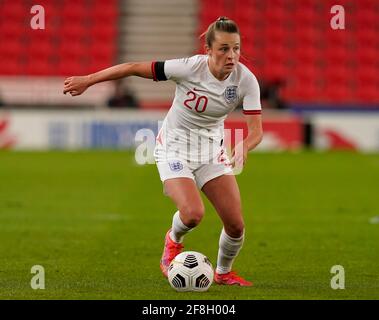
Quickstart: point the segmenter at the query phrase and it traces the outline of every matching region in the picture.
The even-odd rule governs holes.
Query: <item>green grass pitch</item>
[[[379,154],[364,155],[353,153],[252,153],[242,174],[237,177],[241,190],[246,227],[246,238],[244,246],[234,266],[239,273],[255,283],[251,288],[230,287],[213,285],[206,293],[176,293],[160,273],[159,264],[164,236],[176,207],[164,195],[155,165],[137,166],[132,152],[100,152],[0,152],[0,299],[207,299],[379,299],[379,224],[370,223],[371,218],[379,215]],[[185,249],[205,253],[215,266],[221,224],[214,210],[206,200],[206,214],[200,226],[186,237]],[[45,290],[33,290],[30,285],[32,265],[42,265],[45,270]],[[333,290],[329,284],[334,275],[330,271],[333,265],[342,265],[345,270],[345,290]]]

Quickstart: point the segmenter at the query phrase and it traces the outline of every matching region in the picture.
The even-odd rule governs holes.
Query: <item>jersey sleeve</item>
[[[257,115],[261,114],[261,110],[260,91],[259,84],[255,76],[251,73],[249,73],[245,79],[245,94],[243,98],[243,114],[248,115]]]
[[[192,58],[182,58],[178,59],[174,59],[163,61],[156,61],[152,62],[152,72],[154,81],[159,81],[172,80],[176,82],[181,81],[179,80],[187,79],[192,69],[194,62]]]

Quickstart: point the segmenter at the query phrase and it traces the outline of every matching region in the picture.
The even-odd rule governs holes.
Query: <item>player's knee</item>
[[[226,232],[230,237],[235,238],[240,238],[244,233],[244,231],[245,227],[243,222],[237,222],[239,223],[234,223],[227,226],[224,226]]]
[[[205,212],[204,206],[201,204],[196,205],[192,204],[193,205],[189,204],[180,208],[180,211],[184,218],[183,223],[188,227],[192,228],[198,225],[201,221],[204,215],[204,210]]]

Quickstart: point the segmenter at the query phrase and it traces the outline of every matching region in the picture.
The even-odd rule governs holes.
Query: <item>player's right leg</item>
[[[171,229],[166,234],[164,248],[160,264],[163,275],[167,277],[167,271],[170,264],[174,257],[181,252],[183,247],[182,243],[185,234],[189,232],[199,224],[204,214],[204,205],[201,199],[201,196],[193,179],[185,177],[181,177],[164,180],[164,186],[165,192],[172,200],[175,204],[178,210],[174,215]]]
[[[252,283],[237,275],[235,271],[232,271],[232,266],[234,261],[243,245],[244,239],[244,226],[239,189],[234,175],[221,175],[206,182],[202,189],[206,196],[214,206],[222,221],[224,226],[221,233],[219,243],[219,249],[214,281],[219,284],[247,286],[251,286]],[[210,165],[199,173],[205,177],[214,175],[217,171],[217,167]]]

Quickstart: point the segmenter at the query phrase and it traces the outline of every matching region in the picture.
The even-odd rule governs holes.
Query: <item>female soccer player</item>
[[[205,34],[205,42],[206,55],[196,55],[188,58],[163,61],[126,63],[117,65],[90,75],[67,78],[64,83],[64,92],[76,96],[81,94],[89,87],[99,82],[118,79],[129,76],[137,76],[158,81],[173,80],[177,83],[175,98],[158,135],[154,154],[160,177],[164,185],[165,192],[177,206],[178,211],[174,214],[171,227],[166,234],[163,253],[160,264],[161,269],[166,278],[169,265],[173,258],[183,250],[183,237],[199,224],[204,214],[204,206],[198,189],[202,190],[214,206],[223,223],[223,227],[219,240],[219,248],[214,280],[219,284],[249,286],[253,284],[232,272],[232,265],[242,246],[244,239],[244,226],[239,189],[231,167],[238,163],[245,163],[249,151],[256,147],[263,140],[259,86],[255,77],[243,64],[239,63],[241,43],[239,29],[235,22],[225,17],[220,17],[209,26]],[[234,149],[243,151],[233,153],[232,161],[228,159],[223,142],[224,121],[228,114],[242,104],[248,127],[248,136]]]

